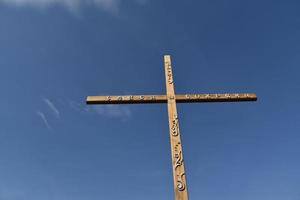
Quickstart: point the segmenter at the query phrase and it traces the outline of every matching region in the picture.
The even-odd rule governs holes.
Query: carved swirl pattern
[[[176,158],[175,165],[175,170],[180,166],[181,166],[183,162],[182,157],[182,151],[180,151],[177,153],[176,151],[175,156],[175,160]]]
[[[177,189],[180,191],[184,191],[186,187],[183,181],[183,175],[184,177],[185,173],[180,174],[182,175],[178,175],[177,184]]]
[[[178,120],[178,116],[176,115],[174,115],[174,119],[172,120],[172,124],[171,131],[173,136],[178,136],[179,134],[179,129]]]
[[[184,166],[183,165],[183,160],[181,144],[180,142],[179,142],[175,145],[174,150],[175,165],[174,167],[177,178],[177,183],[176,185],[178,190],[181,191],[185,190],[185,185],[183,177],[185,174],[183,168],[183,173],[180,174],[180,167]],[[176,170],[179,170],[179,172],[176,172]]]

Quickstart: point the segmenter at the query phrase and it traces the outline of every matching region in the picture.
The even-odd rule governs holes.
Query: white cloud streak
[[[55,116],[56,118],[60,118],[60,113],[58,109],[56,107],[53,102],[46,98],[43,98],[43,100],[45,103],[50,109]]]
[[[101,9],[108,11],[112,13],[116,13],[118,11],[120,3],[120,0],[0,0],[0,3],[5,3],[5,4],[14,6],[21,7],[27,6],[36,8],[41,9],[53,6],[62,6],[66,8],[71,11],[77,11],[79,10],[81,6],[96,6]]]
[[[44,113],[40,111],[35,112],[37,113],[37,114],[41,119],[44,123],[48,130],[49,129],[50,131],[51,128],[46,117]]]

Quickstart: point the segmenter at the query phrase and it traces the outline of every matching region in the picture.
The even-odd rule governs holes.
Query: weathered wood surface
[[[185,171],[183,155],[183,151],[181,141],[181,135],[179,127],[179,121],[177,112],[175,94],[174,87],[174,83],[172,70],[171,59],[167,54],[164,59],[166,82],[168,108],[169,126],[171,146],[172,160],[173,176],[174,182],[175,200],[188,200],[188,194],[186,178]]]
[[[189,103],[210,102],[225,102],[254,101],[258,100],[256,94],[244,93],[233,93],[229,94],[193,94],[179,95],[175,95],[176,103]],[[167,100],[167,95],[128,95],[124,96],[88,96],[86,100],[86,104],[129,104],[150,103],[167,103],[168,99]]]

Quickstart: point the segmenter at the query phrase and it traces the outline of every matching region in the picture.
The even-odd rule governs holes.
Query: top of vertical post
[[[166,85],[168,100],[169,98],[173,99],[175,98],[174,83],[172,69],[171,56],[169,55],[165,55],[164,57],[165,73],[166,81]]]

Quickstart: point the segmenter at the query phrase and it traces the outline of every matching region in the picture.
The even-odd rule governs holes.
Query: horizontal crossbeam
[[[177,103],[187,103],[208,102],[227,102],[250,101],[254,101],[258,100],[256,94],[243,93],[241,94],[196,94],[176,95],[175,98]],[[129,96],[88,96],[86,102],[88,104],[129,104],[150,103],[167,103],[167,96],[165,95],[131,95]]]

